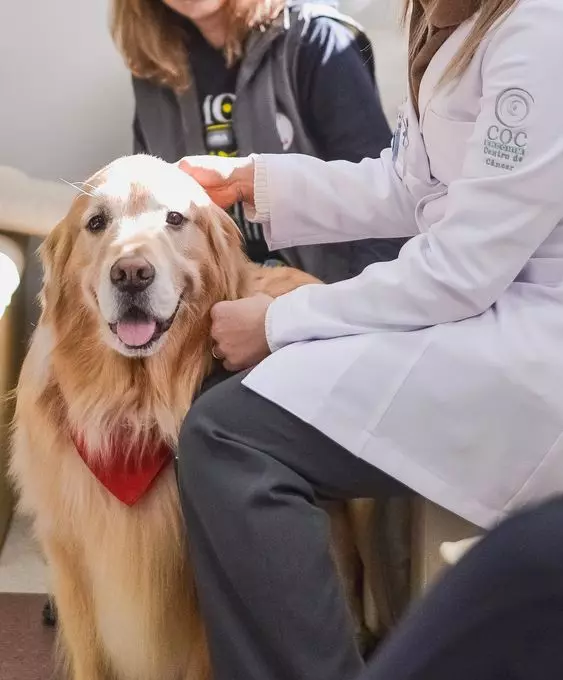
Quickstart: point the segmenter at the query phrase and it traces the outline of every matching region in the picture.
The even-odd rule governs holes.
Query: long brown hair
[[[488,30],[500,19],[512,9],[518,0],[480,0],[480,6],[477,11],[477,17],[474,25],[462,46],[452,60],[441,79],[442,84],[462,75],[474,56],[476,51]],[[420,20],[417,25],[411,26],[411,36],[409,52],[410,63],[418,52],[421,45],[425,40],[430,25],[426,13],[422,13]],[[405,0],[403,18],[406,23],[415,0]],[[443,0],[432,0],[427,10],[428,14]],[[447,0],[455,4],[456,0]]]
[[[137,77],[151,80],[180,92],[186,90],[190,83],[187,48],[179,16],[161,0],[113,0],[111,24],[111,32],[115,43],[122,54],[129,70]],[[241,56],[244,40],[250,31],[255,28],[265,29],[280,14],[285,4],[285,0],[227,0],[226,6],[228,33],[224,49],[228,62],[232,63]]]

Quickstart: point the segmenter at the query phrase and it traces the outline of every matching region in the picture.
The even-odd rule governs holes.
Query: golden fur
[[[217,301],[236,298],[259,290],[276,296],[315,279],[293,269],[260,269],[248,262],[241,251],[237,229],[224,212],[215,207],[192,180],[172,166],[145,155],[118,160],[91,178],[63,221],[52,232],[40,250],[45,269],[41,317],[22,370],[18,388],[11,472],[19,492],[21,507],[34,517],[35,530],[50,565],[53,591],[59,608],[61,645],[73,680],[206,680],[209,670],[204,630],[199,616],[194,584],[184,538],[174,473],[170,466],[141,501],[129,508],[108,494],[78,456],[69,435],[80,430],[91,450],[104,449],[112,434],[125,426],[134,440],[156,432],[174,446],[181,423],[200,384],[211,368],[210,307]],[[144,357],[124,357],[111,345],[95,294],[106,259],[133,250],[169,263],[173,275],[181,275],[182,298],[178,313],[158,352]],[[342,529],[343,515],[332,507],[339,529],[343,569],[348,571],[349,591],[356,587],[355,563],[351,562],[350,534]],[[106,234],[89,234],[83,225],[99,202],[115,216]],[[168,210],[182,210],[189,215],[188,225],[178,232],[167,229],[157,210],[165,195]]]

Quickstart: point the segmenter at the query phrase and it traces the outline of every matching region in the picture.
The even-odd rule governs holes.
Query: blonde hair
[[[126,64],[133,75],[139,78],[151,80],[180,92],[185,91],[190,86],[189,58],[180,17],[161,0],[113,0],[111,31],[114,41],[124,58]],[[225,8],[228,31],[224,52],[230,65],[242,55],[244,40],[251,30],[257,28],[262,30],[271,24],[284,8],[286,0],[227,0]]]
[[[463,74],[474,56],[485,35],[493,25],[513,8],[518,0],[481,0],[477,13],[477,19],[469,34],[461,47],[452,60],[441,79],[441,83],[448,82]],[[409,49],[409,61],[411,64],[413,59],[426,39],[429,23],[426,12],[422,14],[417,24],[411,27],[411,37]],[[405,0],[404,12],[403,16],[405,23],[416,0]],[[429,3],[428,14],[436,7],[441,0],[433,0]],[[454,3],[458,0],[447,0]]]

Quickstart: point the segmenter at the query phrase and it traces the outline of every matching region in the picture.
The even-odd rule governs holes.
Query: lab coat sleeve
[[[413,330],[479,315],[495,303],[513,281],[536,250],[563,217],[563,91],[560,86],[560,73],[563,60],[563,7],[546,0],[530,0],[518,6],[491,36],[483,57],[480,111],[466,150],[462,175],[449,186],[448,206],[443,219],[405,245],[397,261],[373,264],[354,279],[326,286],[310,285],[281,297],[270,305],[266,322],[267,337],[272,351],[293,342],[389,330]],[[505,138],[518,134],[519,151],[495,167],[485,151],[493,125],[493,136],[506,129]],[[354,197],[340,205],[342,221],[347,209],[354,211]],[[362,219],[368,221],[370,208],[367,201],[362,205]],[[380,218],[374,209],[374,222]]]
[[[300,245],[341,242],[369,238],[407,237],[418,233],[415,217],[415,200],[399,177],[393,165],[391,149],[384,149],[379,159],[366,159],[359,163],[344,161],[326,162],[313,157],[293,154],[255,156],[255,193],[256,213],[247,215],[255,221],[263,223],[265,237],[271,250]]]

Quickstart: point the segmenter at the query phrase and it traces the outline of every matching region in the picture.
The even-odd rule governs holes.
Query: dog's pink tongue
[[[122,342],[131,347],[140,347],[148,343],[153,336],[156,328],[156,321],[152,320],[151,321],[135,322],[128,322],[122,321],[118,322],[116,331],[118,336]]]

